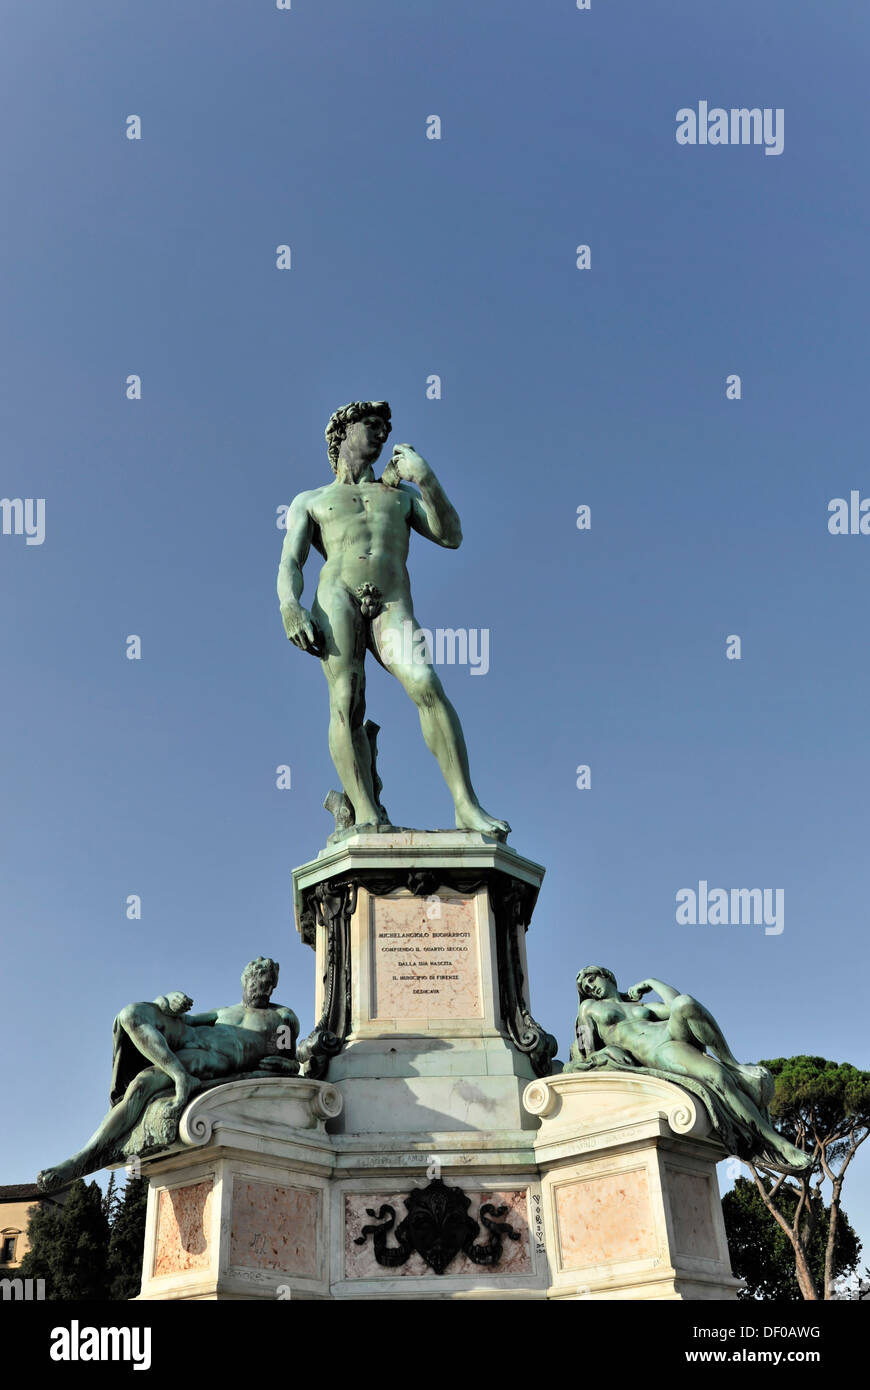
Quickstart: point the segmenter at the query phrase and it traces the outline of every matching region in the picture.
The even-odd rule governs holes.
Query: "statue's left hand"
[[[627,990],[627,997],[634,1002],[639,1002],[643,995],[651,991],[652,987],[648,981],[644,980],[636,984]]]
[[[280,1056],[276,1054],[271,1054],[262,1058],[257,1064],[258,1069],[281,1074],[295,1075],[299,1069],[299,1063],[294,1057]]]
[[[400,480],[421,484],[431,471],[425,459],[409,444],[397,444],[394,448],[392,456],[384,471],[381,481],[387,486],[395,487]]]

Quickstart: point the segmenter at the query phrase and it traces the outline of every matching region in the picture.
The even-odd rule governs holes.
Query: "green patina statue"
[[[113,1071],[110,1097],[112,1108],[83,1148],[67,1160],[38,1174],[37,1182],[44,1191],[52,1191],[111,1163],[120,1163],[176,1141],[181,1113],[194,1093],[220,1083],[251,1076],[296,1076],[299,1071],[295,1048],[300,1022],[290,1008],[269,1002],[278,980],[279,965],[269,958],[260,957],[247,964],[242,975],[242,1002],[200,1014],[189,1014],[193,1001],[183,992],[127,1005],[113,1023]]]
[[[471,783],[466,745],[458,716],[446,696],[424,642],[418,641],[407,566],[411,530],[445,548],[456,549],[463,540],[459,518],[429,464],[408,444],[397,445],[380,479],[372,471],[391,430],[391,412],[387,402],[352,402],[333,413],[326,430],[329,457],[336,481],[298,495],[289,508],[277,586],[286,637],[297,647],[320,658],[328,685],[330,706],[329,749],[344,791],[343,818],[332,794],[337,826],[387,824],[374,763],[373,726],[365,723],[365,651],[397,678],[417,706],[425,742],[436,758],[454,800],[456,826],[504,838],[511,828],[482,809]],[[299,602],[304,583],[302,571],[312,544],[325,559],[310,613]]]
[[[644,979],[622,994],[612,972],[604,967],[591,966],[581,970],[576,979],[580,1002],[576,1023],[576,1040],[572,1045],[566,1072],[611,1068],[648,1074],[676,1082],[702,1098],[715,1130],[730,1151],[747,1161],[788,1173],[802,1172],[812,1165],[812,1156],[795,1147],[772,1127],[768,1107],[775,1089],[772,1074],[762,1066],[738,1063],[714,1018],[699,1001],[654,978]],[[641,1002],[643,994],[656,991],[663,1002]]]

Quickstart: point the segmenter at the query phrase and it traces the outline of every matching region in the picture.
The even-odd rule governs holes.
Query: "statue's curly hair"
[[[337,472],[340,447],[350,426],[369,415],[379,416],[385,422],[388,436],[391,430],[391,412],[389,404],[385,401],[356,401],[339,408],[331,415],[325,431],[328,455],[333,472]]]
[[[594,966],[588,966],[581,970],[577,977],[577,986],[579,994],[583,997],[589,998],[586,987],[588,979],[595,975],[601,975],[611,980],[614,985],[617,985],[617,980],[613,972],[606,967]]]
[[[271,958],[261,956],[249,962],[245,967],[241,976],[243,991],[249,980],[259,975],[266,975],[272,979],[272,989],[276,988],[279,974],[279,964]]]

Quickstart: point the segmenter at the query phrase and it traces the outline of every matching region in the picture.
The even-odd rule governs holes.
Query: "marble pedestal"
[[[179,1143],[141,1166],[149,1188],[141,1300],[312,1299],[329,1298],[330,1201],[328,1184],[335,1164],[325,1122],[341,1113],[341,1095],[330,1084],[296,1077],[229,1082],[192,1099],[181,1118]]]
[[[542,1123],[534,1145],[541,1176],[544,1227],[552,1274],[550,1299],[665,1300],[733,1300],[741,1283],[732,1276],[716,1175],[716,1163],[727,1156],[721,1144],[710,1137],[710,1122],[697,1099],[675,1084],[649,1077],[603,1070],[559,1075],[528,1085],[524,1104]]]
[[[524,1139],[483,1131],[444,1141],[441,1153],[431,1153],[428,1134],[403,1148],[385,1134],[364,1146],[325,1130],[341,1116],[341,1095],[331,1084],[295,1077],[233,1082],[193,1099],[182,1117],[179,1144],[141,1165],[150,1186],[141,1300],[390,1300],[733,1300],[740,1282],[731,1276],[715,1171],[725,1154],[692,1096],[669,1082],[617,1073],[555,1075],[527,1085],[524,1106],[539,1128]],[[402,1224],[422,1197],[437,1221],[447,1198],[472,1223],[473,1237],[439,1269],[403,1239]],[[382,1243],[380,1260],[374,1231],[386,1228]]]
[[[350,832],[293,873],[297,928],[316,953],[316,1026],[297,1048],[307,1076],[231,1082],[193,1099],[182,1118],[179,1144],[142,1163],[150,1185],[142,1299],[558,1300],[731,1299],[739,1284],[731,1277],[715,1170],[724,1153],[693,1097],[669,1081],[609,1071],[550,1075],[556,1043],[530,1013],[525,936],[544,871],[503,844],[473,832],[419,831]]]
[[[351,832],[293,873],[297,929],[316,952],[316,1027],[299,1051],[312,1075],[327,1075],[343,1096],[343,1112],[329,1127],[334,1146],[332,1291],[335,1298],[545,1298],[548,1276],[539,1217],[540,1195],[533,1143],[537,1123],[521,1104],[525,1086],[548,1067],[556,1043],[530,1014],[525,938],[544,870],[493,838],[467,831],[404,831]],[[507,1238],[498,1261],[485,1269],[460,1252],[439,1275],[416,1252],[392,1266],[378,1262],[373,1239],[362,1234],[372,1212],[390,1206],[397,1226],[407,1214],[407,1199],[427,1188],[433,1176],[462,1189],[480,1229],[478,1244],[488,1239],[480,1208],[504,1207],[517,1239]]]
[[[521,1104],[525,1083],[547,1070],[555,1043],[530,1015],[525,936],[544,870],[492,838],[468,831],[390,831],[386,833],[364,832],[350,834],[293,873],[297,928],[316,953],[316,1028],[299,1049],[310,1075],[328,1077],[343,1092],[344,1110],[334,1132],[360,1136],[388,1133],[394,1146],[400,1136],[508,1131],[525,1131],[535,1127]]]

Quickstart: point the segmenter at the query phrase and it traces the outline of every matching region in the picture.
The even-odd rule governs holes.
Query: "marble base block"
[[[465,831],[426,832],[386,828],[343,833],[313,861],[293,871],[297,930],[316,953],[315,1028],[297,1045],[305,1076],[234,1081],[194,1097],[181,1119],[179,1143],[142,1163],[150,1184],[141,1300],[388,1300],[733,1299],[740,1284],[731,1276],[715,1168],[725,1155],[693,1097],[673,1083],[614,1071],[549,1075],[556,1043],[531,1015],[525,940],[544,870],[491,837]]]
[[[550,1299],[673,1300],[733,1300],[741,1283],[732,1276],[715,1167],[727,1155],[719,1142],[710,1138],[709,1123],[699,1101],[678,1086],[656,1078],[603,1071],[564,1074],[531,1083],[525,1091],[524,1104],[542,1123],[534,1146],[541,1177],[544,1223],[552,1277]]]
[[[312,1075],[326,1075],[342,1092],[345,1108],[332,1133],[389,1135],[400,1146],[404,1135],[488,1130],[523,1130],[535,1127],[522,1104],[522,1090],[547,1064],[547,1036],[530,1015],[525,936],[544,870],[491,837],[468,831],[400,831],[350,832],[293,873],[297,928],[317,954],[317,1027],[299,1050]]]
[[[490,1236],[481,1214],[496,1209],[513,1234],[504,1239],[499,1257],[491,1266],[478,1264],[472,1254],[459,1250],[442,1271],[433,1268],[426,1255],[415,1249],[394,1265],[381,1263],[368,1230],[373,1224],[372,1213],[394,1212],[396,1229],[407,1215],[411,1193],[425,1193],[430,1185],[426,1170],[373,1173],[366,1177],[341,1178],[333,1184],[333,1298],[345,1300],[501,1300],[546,1301],[549,1275],[540,1214],[541,1195],[536,1173],[503,1164],[498,1173],[446,1167],[440,1170],[449,1191],[459,1189],[468,1201],[468,1216],[478,1226],[474,1239],[474,1250],[486,1249]],[[399,1248],[395,1228],[388,1237],[388,1251]]]
[[[341,1096],[332,1085],[299,1077],[231,1082],[192,1099],[181,1119],[179,1144],[141,1165],[149,1189],[141,1300],[314,1299],[329,1297],[330,1206],[327,1193],[334,1160],[324,1123],[341,1112]]]

